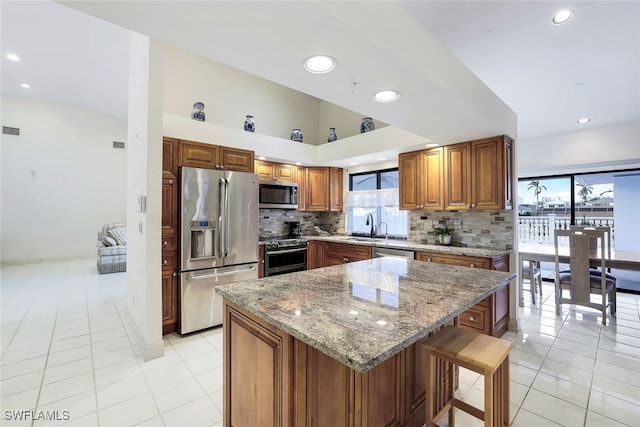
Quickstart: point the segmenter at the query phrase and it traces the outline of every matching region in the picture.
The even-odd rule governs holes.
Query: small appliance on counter
[[[301,231],[300,222],[290,221],[292,222],[288,222],[289,226],[289,237],[300,237],[301,235]]]

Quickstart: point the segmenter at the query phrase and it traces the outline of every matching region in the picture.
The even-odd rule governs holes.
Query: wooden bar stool
[[[483,421],[486,427],[509,426],[509,365],[508,356],[513,344],[504,340],[451,326],[446,326],[423,343],[426,348],[427,362],[426,385],[427,392],[426,407],[426,427],[435,427],[447,412],[449,413],[449,426],[455,426],[454,408],[458,408]],[[449,369],[450,374],[446,384],[438,385],[446,390],[444,405],[438,413],[434,414],[434,397],[440,393],[436,383],[437,358],[484,375],[484,411],[460,400],[455,397],[454,379],[453,375],[454,369]]]

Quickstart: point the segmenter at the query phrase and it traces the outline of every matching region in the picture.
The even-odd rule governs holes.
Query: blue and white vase
[[[192,115],[192,119],[204,122],[205,120],[204,103],[200,102],[196,102],[193,106]]]
[[[303,135],[301,129],[295,128],[294,128],[291,133],[290,138],[292,141],[303,142]]]
[[[329,128],[328,138],[328,142],[332,142],[337,140],[337,136],[335,130],[335,128],[331,127],[333,128]]]
[[[251,115],[247,115],[245,120],[244,123],[244,130],[250,132],[255,132],[255,124],[253,120],[253,116]]]
[[[375,130],[375,125],[372,118],[370,117],[366,117],[362,119],[362,122],[360,128],[360,132],[363,133]]]

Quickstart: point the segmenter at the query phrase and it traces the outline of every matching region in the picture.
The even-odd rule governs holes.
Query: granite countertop
[[[217,286],[216,291],[227,299],[300,340],[359,372],[365,372],[424,337],[429,333],[494,292],[497,288],[515,278],[515,274],[488,270],[429,263],[413,260],[384,257],[352,263]]]
[[[505,250],[486,248],[468,247],[446,246],[413,242],[405,240],[376,238],[360,237],[341,235],[335,235],[331,236],[302,236],[309,240],[317,240],[380,247],[411,250],[416,251],[423,251],[456,255],[471,256],[487,258],[493,258],[511,253],[511,250]]]

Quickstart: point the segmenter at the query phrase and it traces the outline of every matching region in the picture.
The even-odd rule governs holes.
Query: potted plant
[[[450,245],[451,241],[451,236],[452,230],[450,229],[446,226],[442,227],[434,227],[432,231],[432,233],[436,238],[437,242],[441,244],[442,245]]]

